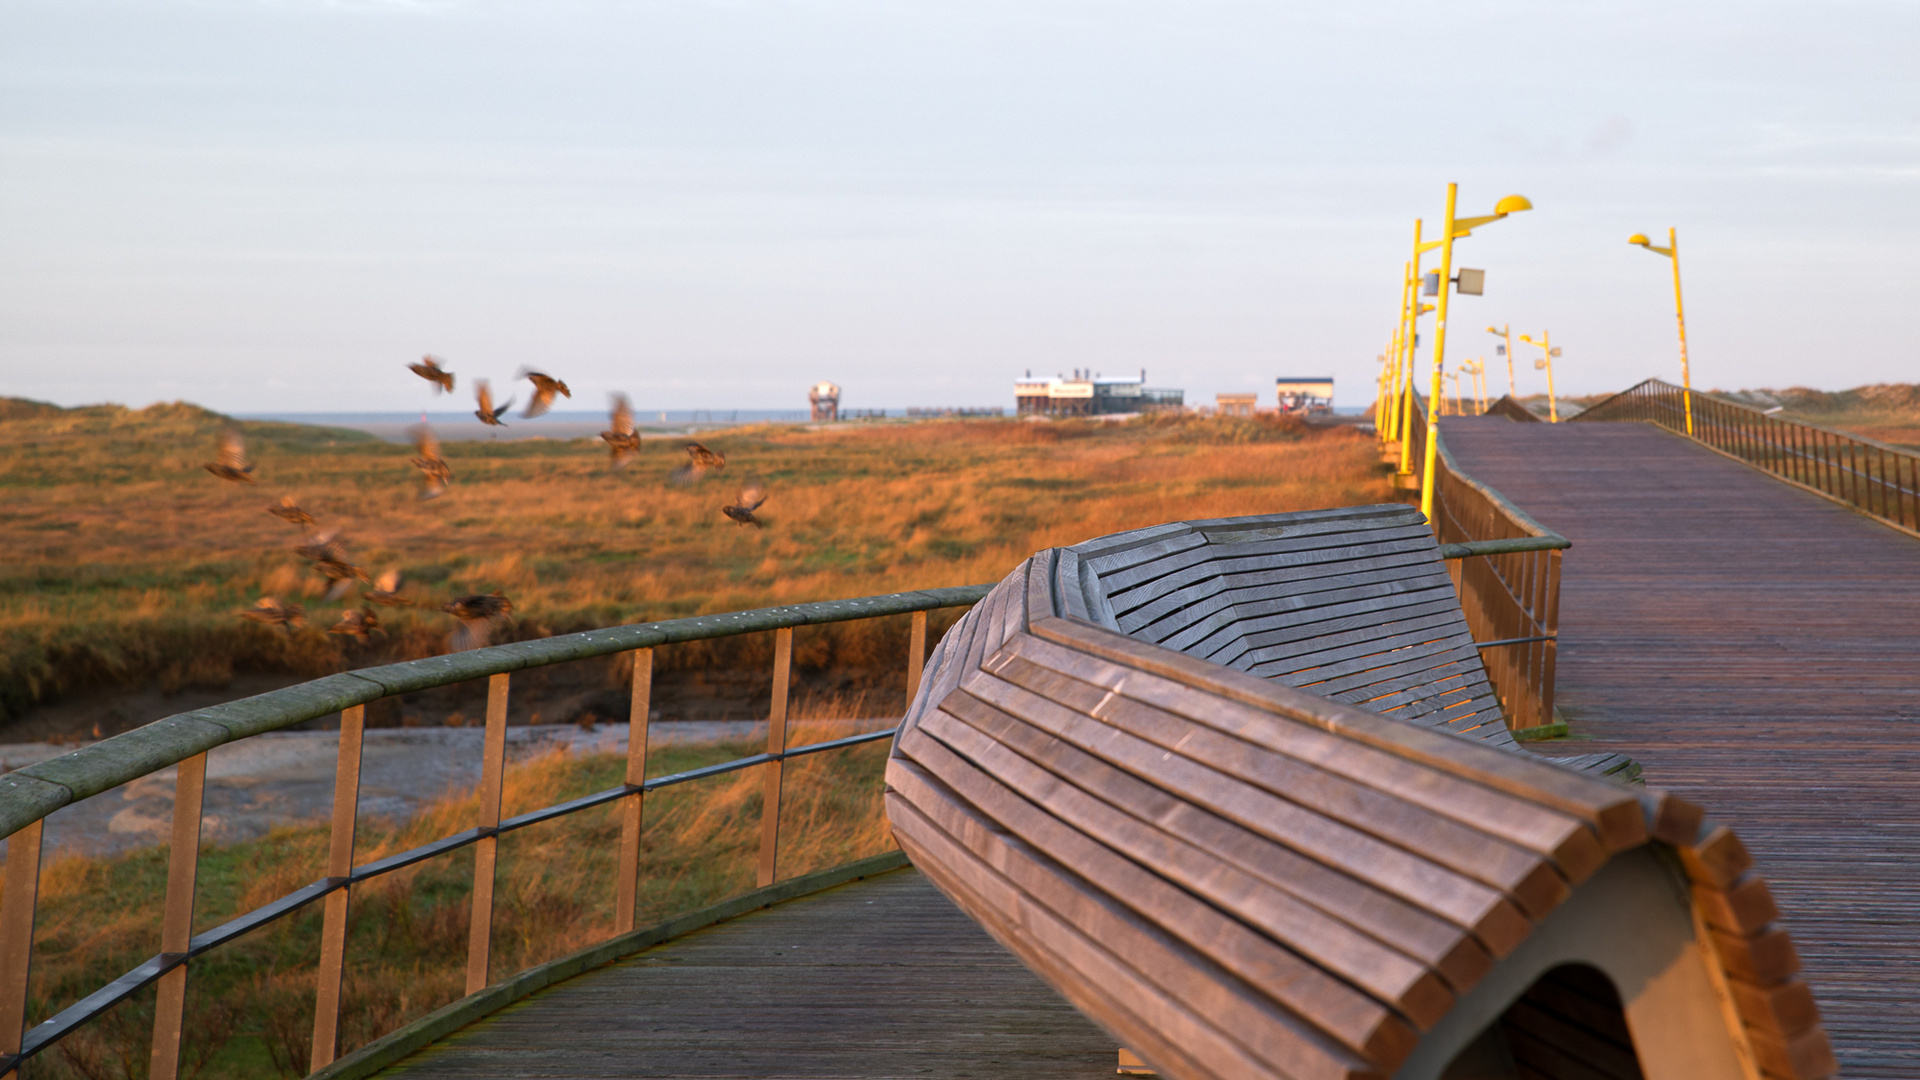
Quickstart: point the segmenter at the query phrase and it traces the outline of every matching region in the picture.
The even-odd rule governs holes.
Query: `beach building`
[[[1138,376],[1106,377],[1076,368],[1071,375],[1036,378],[1029,371],[1024,378],[1015,381],[1017,415],[1077,416],[1127,414],[1184,407],[1184,391],[1180,389],[1152,388],[1146,386],[1145,370]]]

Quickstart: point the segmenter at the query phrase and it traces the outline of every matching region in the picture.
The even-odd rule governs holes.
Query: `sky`
[[[1275,376],[1334,374],[1343,406],[1370,402],[1416,217],[1434,234],[1449,181],[1469,214],[1519,192],[1536,206],[1461,241],[1455,263],[1487,270],[1486,295],[1455,300],[1449,362],[1487,355],[1496,391],[1507,382],[1484,325],[1553,333],[1561,393],[1595,393],[1678,372],[1669,266],[1624,239],[1679,228],[1695,385],[1727,388],[1920,380],[1910,311],[1920,259],[1920,4],[1901,2],[1278,3],[991,0],[538,3],[411,0],[11,0],[0,9],[0,393],[70,404],[187,399],[228,413],[446,409],[403,365],[430,351],[467,381],[535,366],[567,379],[581,408],[624,390],[640,408],[799,408],[818,379],[843,385],[843,408],[1011,405],[1014,378],[1084,368],[1186,389],[1189,404],[1248,389],[1270,399]],[[1522,351],[1518,389],[1545,388]]]

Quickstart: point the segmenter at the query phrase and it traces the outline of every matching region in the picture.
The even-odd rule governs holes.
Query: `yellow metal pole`
[[[1437,307],[1433,353],[1430,402],[1436,402],[1441,398],[1447,323],[1449,309],[1451,268],[1457,184],[1448,183],[1441,241],[1440,287]],[[1434,483],[1437,461],[1437,447],[1439,435],[1437,408],[1430,413],[1428,420],[1421,493],[1421,512],[1429,522],[1433,522]]]
[[[1517,384],[1513,364],[1513,350],[1510,324],[1505,324],[1502,329],[1510,389],[1509,395],[1517,400]]]
[[[1676,312],[1683,380],[1683,400],[1687,434],[1691,437],[1694,433],[1693,415],[1691,411],[1690,388],[1690,374],[1681,286],[1680,264],[1677,241],[1677,230],[1670,226],[1669,233],[1670,258],[1672,262],[1676,302]]]
[[[1550,331],[1543,331],[1542,340],[1542,346],[1545,357],[1545,368],[1548,383],[1550,422],[1557,423],[1557,399],[1554,387],[1552,348],[1550,341]]]
[[[1415,378],[1417,359],[1417,324],[1419,304],[1418,289],[1423,221],[1416,218],[1412,256],[1407,266],[1409,296],[1404,346],[1406,357],[1406,383],[1401,427],[1401,457],[1398,474],[1403,476],[1412,474],[1411,439]]]

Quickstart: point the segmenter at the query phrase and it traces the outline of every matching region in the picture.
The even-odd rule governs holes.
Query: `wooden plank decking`
[[[1777,895],[1846,1077],[1920,1077],[1920,541],[1647,424],[1518,424],[1502,419],[1447,419],[1442,430],[1460,466],[1575,543],[1564,562],[1558,665],[1559,700],[1581,742],[1535,745],[1540,752],[1620,751],[1640,760],[1648,782],[1704,802],[1747,842]]]
[[[650,1078],[871,1078],[921,1076],[996,1078],[1112,1078],[1117,1046],[910,869],[870,878],[726,922],[570,980],[502,1011],[412,1056],[380,1075],[407,1078],[641,1077]]]

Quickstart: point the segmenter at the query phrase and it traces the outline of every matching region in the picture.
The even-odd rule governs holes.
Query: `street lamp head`
[[[1643,234],[1635,234],[1629,238],[1628,243],[1634,245],[1645,247],[1650,246],[1651,242],[1647,236]]]
[[[1523,334],[1520,339],[1523,343],[1532,344],[1538,344],[1528,335]]]
[[[1531,210],[1533,207],[1529,200],[1523,196],[1515,194],[1506,196],[1496,203],[1494,210],[1497,215],[1502,215]]]

